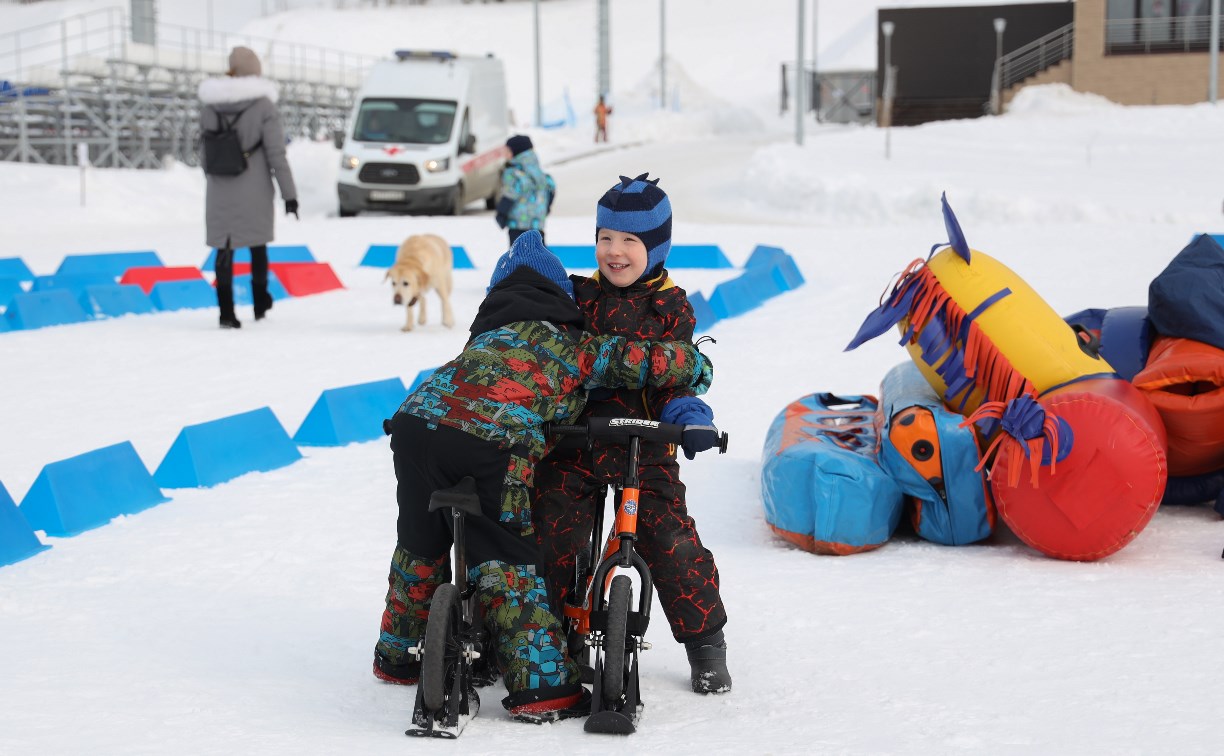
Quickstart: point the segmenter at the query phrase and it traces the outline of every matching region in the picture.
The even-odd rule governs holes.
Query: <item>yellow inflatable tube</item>
[[[907,334],[906,347],[927,379],[959,413],[970,414],[984,402],[1006,401],[1024,394],[1042,395],[1052,389],[1090,377],[1114,374],[1114,370],[1027,284],[1004,264],[977,250],[970,250],[968,261],[952,246],[933,255],[923,267],[910,268],[911,285],[916,289],[908,315],[898,324],[903,334]]]

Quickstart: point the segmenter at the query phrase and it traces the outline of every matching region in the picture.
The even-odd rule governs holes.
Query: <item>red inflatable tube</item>
[[[1024,469],[1015,487],[1008,485],[1008,467],[1016,462],[1012,447],[1019,444],[1009,436],[1002,441],[991,472],[991,484],[1000,516],[1022,541],[1048,556],[1066,560],[1091,561],[1111,555],[1132,541],[1149,522],[1163,497],[1168,475],[1165,427],[1151,402],[1129,382],[1114,378],[1085,380],[1048,392],[1038,403],[1070,425],[1075,439],[1070,454],[1054,466],[1041,466],[1035,485],[1028,473],[1029,462],[1019,457]]]

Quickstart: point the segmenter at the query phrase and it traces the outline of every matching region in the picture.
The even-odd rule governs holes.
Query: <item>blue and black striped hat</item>
[[[671,204],[665,192],[657,186],[659,179],[648,179],[645,173],[633,179],[621,176],[620,182],[605,193],[597,204],[596,232],[602,228],[630,233],[640,238],[648,252],[647,267],[642,277],[652,274],[665,263],[671,246],[672,220]]]

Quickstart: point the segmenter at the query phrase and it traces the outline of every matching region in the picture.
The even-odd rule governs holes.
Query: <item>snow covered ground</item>
[[[1224,111],[1209,105],[1133,109],[1051,87],[1029,92],[1005,116],[892,130],[889,161],[880,129],[811,125],[805,147],[794,147],[774,110],[777,65],[793,48],[793,3],[673,2],[668,9],[735,21],[683,42],[668,47],[693,84],[697,112],[653,114],[644,108],[614,115],[612,151],[589,155],[588,132],[530,132],[549,166],[561,193],[547,233],[552,243],[590,243],[595,200],[622,173],[660,175],[675,204],[675,243],[718,243],[737,265],[759,244],[779,245],[796,257],[808,285],[712,329],[717,378],[708,398],[732,440],[730,453],[683,463],[691,508],[722,572],[735,691],[717,699],[689,693],[684,655],[657,620],[642,665],[646,720],[627,743],[586,735],[578,721],[533,728],[506,720],[495,688],[458,745],[404,739],[413,690],[376,683],[369,671],[395,528],[394,478],[385,441],[316,450],[289,467],[206,489],[169,491],[172,501],[70,539],[47,538],[53,549],[0,571],[0,753],[399,753],[462,748],[464,753],[600,753],[623,746],[645,753],[1215,753],[1224,663],[1218,635],[1224,526],[1208,508],[1162,509],[1132,545],[1100,563],[1074,564],[1044,558],[1004,531],[987,544],[953,549],[902,537],[876,552],[847,558],[816,557],[772,538],[761,512],[758,471],[766,427],[786,403],[813,391],[868,393],[905,354],[890,338],[841,352],[892,276],[945,238],[938,198],[945,190],[971,244],[1008,264],[1060,312],[1146,303],[1147,284],[1196,232],[1220,230]],[[427,230],[466,247],[478,269],[456,272],[459,323],[473,314],[505,237],[483,209],[458,218],[333,217],[336,152],[327,144],[294,143],[289,153],[303,196],[301,221],[278,218],[278,243],[304,243],[338,272],[346,290],[278,302],[268,320],[230,332],[217,329],[215,310],[183,311],[0,335],[0,480],[19,502],[45,464],[128,439],[153,470],[182,427],[269,405],[291,434],[324,389],[398,376],[406,381],[458,351],[465,331],[433,325],[404,335],[379,270],[356,266],[367,246]],[[203,263],[203,178],[184,166],[156,172],[89,171],[83,209],[77,169],[0,164],[0,257],[19,256],[43,275],[69,253],[155,248],[168,265]],[[344,27],[385,35],[387,14],[456,28],[478,5],[444,4],[424,8],[282,14],[271,21],[311,44]],[[707,77],[733,64],[697,42],[773,44],[761,79],[728,77],[725,92]],[[618,98],[629,102],[658,48],[651,14],[642,35],[617,36],[618,57],[643,66],[616,76]],[[850,29],[870,5],[826,0],[820,14]],[[708,293],[735,271],[679,271],[679,285]],[[549,13],[590,13],[591,0],[553,0],[540,6]],[[497,52],[518,66],[530,61],[530,36]],[[526,23],[531,3],[506,3],[505,22]],[[655,9],[645,0],[615,6]]]

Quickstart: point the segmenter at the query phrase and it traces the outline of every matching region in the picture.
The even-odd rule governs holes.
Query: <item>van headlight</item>
[[[442,159],[435,159],[427,160],[424,164],[424,166],[428,172],[435,173],[444,171],[449,169],[450,157]]]
[[[356,156],[344,154],[341,160],[341,168],[351,170],[355,169],[360,165],[360,161]]]

